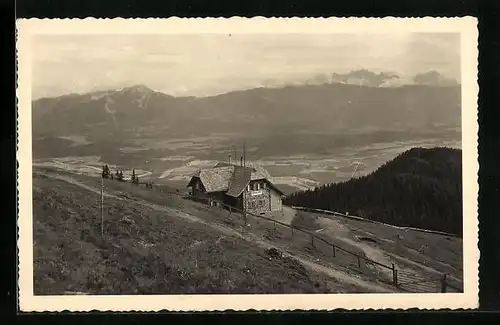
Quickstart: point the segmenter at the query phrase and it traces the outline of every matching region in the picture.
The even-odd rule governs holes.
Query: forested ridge
[[[297,192],[290,195],[285,199],[284,204],[351,213],[350,214],[398,226],[407,226],[447,232],[462,235],[462,179],[461,150],[449,148],[440,147],[431,149],[415,148],[406,151],[368,175],[343,182],[324,185],[311,190]]]

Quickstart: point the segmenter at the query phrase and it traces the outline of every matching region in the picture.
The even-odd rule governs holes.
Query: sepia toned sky
[[[305,81],[322,74],[341,73],[363,68],[377,72],[386,71],[410,77],[417,73],[435,70],[450,78],[460,79],[460,43],[459,34],[414,33],[389,35],[345,34],[323,34],[229,35],[215,34],[199,35],[101,35],[97,36],[51,35],[36,36],[33,41],[32,61],[33,98],[58,96],[64,94],[113,89],[142,83],[155,90],[177,96],[207,96],[234,90]]]

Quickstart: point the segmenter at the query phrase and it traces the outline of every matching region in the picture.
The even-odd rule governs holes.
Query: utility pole
[[[246,196],[248,196],[248,192],[245,196],[246,191],[247,193],[246,188],[243,193],[244,193],[245,197],[244,196],[243,213],[244,217],[245,229],[247,226],[247,217],[246,213],[247,207],[246,209],[247,201]],[[245,140],[243,143],[243,173],[247,172],[246,171],[246,165]]]
[[[103,208],[103,177],[101,177],[101,238],[103,238],[104,226]]]

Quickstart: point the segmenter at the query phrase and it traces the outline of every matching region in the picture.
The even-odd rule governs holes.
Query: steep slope
[[[389,226],[332,216],[322,216],[286,208],[289,213],[287,221],[275,216],[283,222],[312,230],[322,227],[317,235],[334,243],[339,249],[332,256],[332,248],[317,240],[312,243],[309,235],[249,216],[246,221],[251,227],[243,227],[241,215],[183,199],[170,193],[166,187],[156,187],[150,190],[124,182],[105,180],[104,193],[105,239],[100,239],[100,219],[99,210],[100,178],[56,171],[50,168],[34,169],[34,244],[35,290],[37,294],[57,294],[67,292],[106,293],[240,292],[393,292],[399,290],[391,285],[392,275],[391,271],[366,262],[364,257],[386,265],[395,264],[403,291],[412,292],[439,292],[441,275],[446,272],[457,288],[461,288],[462,268],[462,240],[458,238],[395,228]],[[267,254],[271,246],[285,253],[281,258]],[[427,283],[426,287],[416,286],[414,279]],[[361,260],[341,249],[363,256]]]
[[[351,213],[359,216],[386,223],[401,226],[410,226],[453,233],[462,235],[462,183],[461,150],[446,148],[435,148],[429,149],[415,148],[401,154],[393,160],[388,162],[372,173],[363,177],[340,183],[330,184],[309,191],[293,193],[284,201],[290,205],[309,207]]]
[[[189,206],[181,211],[176,209],[180,199],[147,191],[124,183],[110,181],[106,182],[104,239],[100,237],[99,193],[98,178],[71,176],[35,171],[33,192],[34,204],[34,284],[35,294],[60,294],[80,292],[94,294],[161,294],[184,293],[286,293],[395,291],[386,285],[381,285],[321,265],[299,256],[287,255],[279,258],[268,254],[267,250],[272,244],[249,234],[224,225],[210,219],[199,209],[197,216],[183,210],[190,211]],[[160,198],[161,204],[153,203]]]

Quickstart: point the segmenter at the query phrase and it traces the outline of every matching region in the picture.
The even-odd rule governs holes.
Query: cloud
[[[205,34],[193,35],[106,35],[99,36],[83,35],[61,35],[39,36],[34,40],[33,91],[35,96],[55,96],[71,92],[84,92],[94,89],[114,88],[139,83],[145,84],[152,88],[169,94],[180,93],[187,95],[206,95],[262,85],[269,81],[294,82],[301,79],[309,79],[319,74],[342,73],[364,68],[378,72],[389,71],[406,74],[414,74],[431,70],[435,70],[454,78],[459,78],[460,72],[459,39],[457,35],[435,34],[402,34],[384,35],[338,34],[326,35],[278,34],[274,35],[242,34],[235,35]]]

